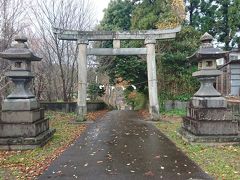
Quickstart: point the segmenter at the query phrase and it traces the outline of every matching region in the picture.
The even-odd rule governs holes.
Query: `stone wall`
[[[174,101],[168,100],[170,101],[166,101],[164,105],[165,110],[168,111],[174,109],[186,109],[186,108],[188,104],[188,102]],[[227,101],[227,103],[228,109],[233,110],[231,111],[235,114],[239,114],[240,116],[240,101]]]
[[[169,100],[165,102],[164,105],[164,109],[167,111],[174,109],[186,109],[186,108],[188,104],[188,102],[184,102],[178,101]]]
[[[41,107],[45,109],[46,110],[58,111],[65,112],[76,112],[77,104],[76,102],[40,102]],[[87,102],[87,106],[88,112],[94,112],[92,111],[102,110],[108,107],[106,105],[104,102]]]
[[[64,112],[75,112],[77,105],[77,103],[75,102],[40,102],[41,106],[47,110],[59,111]],[[186,109],[188,102],[174,101],[166,101],[165,105],[165,110],[168,111],[174,109]],[[89,102],[87,103],[88,111],[90,112],[100,110],[107,108],[106,104],[103,102],[97,102],[93,103]],[[228,109],[232,110],[234,113],[239,114],[240,114],[240,102],[234,102],[228,101]],[[1,116],[1,112],[0,110],[0,114]]]

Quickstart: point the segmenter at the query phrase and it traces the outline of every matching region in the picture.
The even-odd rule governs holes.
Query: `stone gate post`
[[[78,104],[77,112],[79,116],[78,119],[80,121],[85,119],[85,116],[87,112],[87,105],[86,101],[87,95],[87,49],[88,41],[86,40],[78,40],[78,95],[77,106]]]
[[[151,119],[156,120],[160,119],[159,118],[159,105],[158,101],[157,84],[156,68],[155,53],[155,48],[156,40],[154,39],[147,39],[146,38],[145,43],[147,50],[147,64],[148,78],[148,82],[149,100],[149,110],[151,117]]]

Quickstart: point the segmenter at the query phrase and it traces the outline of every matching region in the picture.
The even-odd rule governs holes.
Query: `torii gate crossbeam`
[[[159,40],[170,39],[174,39],[176,35],[176,33],[180,31],[182,27],[176,27],[178,28],[163,30],[155,30],[135,31],[86,31],[66,30],[61,29],[57,28],[53,28],[53,29],[54,34],[57,34],[58,38],[62,40],[66,40],[77,41],[80,39],[85,39],[89,41],[95,41],[116,40],[139,40],[152,39]]]
[[[119,55],[147,55],[148,86],[149,92],[149,110],[151,117],[154,121],[159,119],[159,106],[157,88],[156,64],[155,55],[155,48],[156,40],[175,39],[176,35],[181,29],[181,27],[176,27],[178,28],[163,30],[131,31],[116,32],[108,31],[87,31],[65,30],[57,28],[53,29],[54,34],[61,40],[78,41],[78,48],[79,52],[78,57],[78,111],[79,119],[84,119],[87,112],[86,97],[87,93],[87,56],[90,55],[106,56],[108,55],[112,56]],[[146,48],[120,48],[120,40],[145,40]],[[87,48],[89,41],[105,41],[107,40],[113,40],[113,48]]]

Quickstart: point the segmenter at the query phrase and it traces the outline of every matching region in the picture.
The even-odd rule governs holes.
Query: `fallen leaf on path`
[[[78,177],[79,176],[73,175],[73,177],[77,179]]]
[[[152,176],[150,177],[154,176],[154,173],[152,171],[149,171],[144,174],[146,176]]]
[[[88,163],[84,164],[84,167],[87,167],[88,165]]]
[[[107,110],[100,110],[102,111],[92,112],[87,113],[87,117],[86,115],[87,120],[93,121],[97,121],[96,120],[101,118],[109,111]]]

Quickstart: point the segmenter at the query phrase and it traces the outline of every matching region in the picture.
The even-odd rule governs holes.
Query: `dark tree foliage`
[[[203,33],[208,32],[217,38],[218,41],[225,44],[225,49],[228,50],[240,43],[237,34],[240,27],[240,0],[186,0],[186,5],[189,16],[189,24],[195,28]]]
[[[105,30],[109,30],[107,31],[114,30],[129,30],[131,26],[131,16],[133,8],[133,5],[131,1],[125,0],[112,0],[114,1],[110,1],[110,2],[107,9],[104,10],[104,17],[100,25],[100,29]]]
[[[115,84],[117,78],[121,77],[123,80],[127,81],[131,84],[135,84],[139,91],[145,91],[146,83],[141,83],[147,81],[146,63],[136,56],[119,56],[117,57],[103,57],[99,59],[101,65],[100,69],[108,72],[110,79],[110,83]],[[116,1],[111,1],[108,7],[105,11],[104,17],[100,25],[100,29],[107,30],[107,31],[112,30],[130,30],[131,24],[131,17],[134,6],[134,2],[126,0],[114,0]],[[122,47],[138,47],[143,43],[136,42],[122,41],[121,44]],[[108,47],[108,48],[112,47],[112,42],[105,42],[101,45],[104,47]]]
[[[218,40],[221,42],[225,43],[225,48],[226,50],[230,50],[231,48],[237,44],[239,44],[239,39],[237,36],[237,32],[239,31],[240,25],[240,11],[239,13],[240,5],[240,0],[219,0],[215,1],[217,2],[219,6],[218,13],[218,17],[216,25],[216,29],[218,36]]]
[[[103,84],[96,83],[92,83],[94,84],[90,84],[88,87],[88,94],[90,95],[90,99],[94,101],[96,100],[98,96],[101,97],[105,94],[105,88],[101,85]]]
[[[169,92],[168,96],[173,96],[171,97],[178,96],[184,94],[193,94],[197,90],[198,86],[197,80],[192,77],[192,72],[196,70],[196,63],[191,62],[186,58],[194,53],[199,46],[200,33],[192,27],[187,26],[182,28],[181,32],[178,34],[175,40],[159,44],[164,50],[161,54],[161,57],[157,59],[158,65],[161,66],[157,69],[161,69],[162,72],[159,72],[158,78],[161,83],[159,84],[160,92]]]
[[[163,94],[167,95],[163,98],[174,98],[183,94],[188,94],[192,95],[197,89],[199,85],[197,81],[192,77],[192,73],[196,68],[196,64],[192,63],[186,58],[196,51],[199,46],[200,35],[199,31],[190,26],[187,25],[182,27],[182,31],[178,34],[176,39],[173,41],[159,41],[157,45],[158,54],[159,54],[156,58],[158,69],[157,73],[158,81],[159,95]],[[152,2],[144,1],[135,8],[133,12],[132,19],[132,29],[152,29],[156,28],[156,23],[160,20],[165,18],[167,21],[172,14],[169,4],[164,1],[158,0]],[[195,5],[198,5],[196,0]]]

